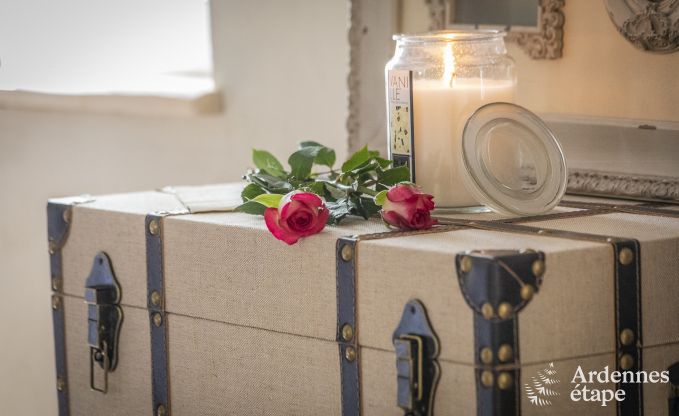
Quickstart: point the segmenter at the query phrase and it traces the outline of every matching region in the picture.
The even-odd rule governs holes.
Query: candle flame
[[[455,58],[453,52],[453,45],[449,43],[446,46],[443,53],[444,66],[444,70],[443,79],[446,86],[452,86],[454,82],[455,76]]]

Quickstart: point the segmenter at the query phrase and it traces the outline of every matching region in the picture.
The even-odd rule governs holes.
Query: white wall
[[[283,157],[292,151],[299,140],[313,139],[335,147],[339,158],[346,156],[346,78],[348,69],[347,22],[347,3],[342,0],[268,0],[253,2],[234,0],[214,0],[212,17],[215,76],[225,95],[225,112],[219,116],[181,119],[132,117],[16,111],[0,111],[0,288],[0,415],[57,415],[45,212],[45,203],[49,197],[89,193],[96,194],[148,189],[166,185],[193,184],[237,180],[248,162],[251,147],[266,148]]]

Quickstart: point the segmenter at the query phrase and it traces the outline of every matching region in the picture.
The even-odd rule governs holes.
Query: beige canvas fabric
[[[270,235],[261,217],[238,213],[209,214],[169,217],[164,220],[166,303],[168,311],[196,317],[331,340],[335,340],[336,328],[336,305],[335,248],[336,240],[343,236],[384,231],[385,227],[376,221],[349,220],[338,226],[329,226],[314,238],[304,239],[290,247]]]
[[[630,238],[635,238],[641,242],[641,272],[642,320],[645,347],[679,341],[679,321],[675,319],[666,319],[666,316],[679,316],[679,253],[679,220],[672,218],[616,213],[565,221],[561,220],[542,222],[538,224],[542,227]]]
[[[106,252],[111,260],[115,275],[122,289],[122,304],[145,308],[147,303],[146,298],[146,277],[145,214],[156,211],[181,209],[182,206],[173,195],[156,192],[137,193],[95,197],[93,201],[73,207],[72,219],[67,244],[62,248],[63,274],[63,292],[73,296],[83,297],[85,280],[90,273],[95,255],[100,251]]]
[[[340,415],[340,390],[339,361],[336,343],[328,341],[238,326],[174,315],[169,315],[170,381],[173,414],[203,416],[216,415]]]
[[[335,247],[338,237],[388,231],[380,221],[350,220],[290,247],[270,236],[262,218],[234,212],[215,212],[165,217],[162,224],[169,345],[170,384],[173,414],[339,414],[339,360],[336,341],[336,292]],[[395,405],[395,360],[391,337],[407,300],[415,298],[422,300],[441,342],[442,377],[436,400],[437,414],[473,414],[476,408],[474,390],[472,312],[460,293],[454,264],[455,254],[474,249],[536,249],[545,252],[547,269],[540,291],[519,316],[523,384],[531,372],[550,362],[600,365],[613,360],[614,343],[613,254],[609,244],[469,229],[358,242],[357,253],[357,311],[364,413],[370,415],[403,414]],[[92,409],[103,409],[100,414],[148,414],[151,405],[149,331],[146,307],[146,263],[144,218],[149,212],[186,210],[187,203],[195,211],[218,209],[234,198],[234,187],[219,185],[205,191],[153,192],[97,197],[95,201],[75,206],[69,239],[63,250],[64,282],[70,398],[72,414],[91,414]],[[679,323],[665,317],[679,315],[679,220],[632,214],[608,214],[535,223],[529,225],[640,239],[642,243],[642,290],[646,367],[655,368],[679,360]],[[125,317],[122,327],[120,366],[111,376],[112,392],[100,406],[98,393],[89,392],[89,357],[86,344],[86,310],[82,299],[85,279],[99,250],[108,253],[121,288]],[[523,405],[524,414],[572,414],[583,409],[565,404],[549,413]],[[665,386],[651,386],[647,406],[654,410]],[[476,214],[453,218],[498,219],[497,214]],[[593,408],[589,414],[613,414]]]
[[[484,249],[509,249],[532,248],[546,252],[547,271],[540,291],[520,315],[520,334],[522,359],[526,362],[539,362],[543,360],[585,355],[613,350],[613,326],[614,298],[603,294],[613,293],[612,251],[609,245],[561,239],[475,230],[460,230],[446,233],[360,242],[358,252],[358,328],[360,344],[386,350],[393,350],[391,336],[399,321],[404,304],[411,298],[420,299],[426,307],[433,327],[441,340],[441,356],[452,361],[473,364],[473,316],[460,291],[454,264],[455,255],[467,250]],[[585,316],[598,316],[598,320],[585,321]],[[564,321],[563,316],[583,317]]]
[[[147,415],[152,413],[151,395],[150,348],[148,313],[142,309],[130,307],[123,307],[124,321],[121,328],[119,348],[119,359],[117,368],[109,374],[109,391],[105,394],[90,390],[90,352],[87,342],[87,307],[82,298],[65,296],[63,304],[65,316],[68,387],[71,416],[90,416],[94,415],[113,416]],[[96,364],[95,371],[97,386],[103,386],[103,370]]]

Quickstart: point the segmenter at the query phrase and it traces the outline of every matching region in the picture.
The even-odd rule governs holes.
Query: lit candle
[[[426,192],[436,196],[435,201],[438,207],[451,207],[474,206],[479,204],[467,190],[461,175],[465,174],[461,156],[462,146],[461,141],[465,123],[474,111],[485,104],[493,102],[513,102],[515,98],[515,83],[510,80],[492,80],[477,78],[466,78],[456,79],[453,72],[451,79],[444,76],[443,83],[439,80],[414,80],[413,87],[414,134],[416,182]],[[496,160],[493,161],[496,166],[511,165],[516,157],[515,152],[504,152],[495,149]]]

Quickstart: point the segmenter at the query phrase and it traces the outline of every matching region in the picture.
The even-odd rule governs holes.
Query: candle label
[[[414,149],[413,110],[412,71],[404,70],[389,70],[387,73],[388,85],[388,109],[389,131],[389,157],[393,162],[393,167],[406,166],[410,169],[411,177],[411,181],[415,183]]]

